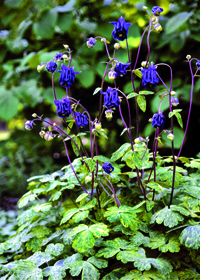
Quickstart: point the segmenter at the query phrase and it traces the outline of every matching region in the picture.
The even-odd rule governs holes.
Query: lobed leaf
[[[200,225],[196,225],[194,226],[190,226],[186,228],[182,231],[179,239],[180,239],[181,244],[189,248],[198,249],[200,248]]]

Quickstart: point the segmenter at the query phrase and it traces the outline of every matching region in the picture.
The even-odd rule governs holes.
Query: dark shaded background
[[[186,57],[187,53],[198,59],[200,37],[199,28],[200,14],[199,1],[178,1],[174,2],[164,1],[85,1],[73,0],[69,1],[57,0],[3,0],[0,5],[0,132],[0,196],[10,196],[19,197],[25,192],[27,185],[26,181],[30,176],[54,172],[67,162],[62,143],[58,138],[48,142],[39,137],[40,125],[38,122],[32,131],[24,131],[24,121],[32,119],[31,114],[36,113],[59,123],[53,101],[51,85],[51,74],[44,70],[39,74],[36,69],[39,63],[51,61],[57,51],[64,51],[63,44],[68,44],[73,51],[72,66],[76,66],[74,70],[83,72],[76,76],[76,83],[71,87],[72,96],[81,102],[91,113],[93,119],[98,115],[99,94],[93,95],[95,88],[100,86],[105,67],[104,61],[108,61],[103,43],[99,39],[94,49],[87,49],[86,42],[88,37],[103,36],[110,42],[108,51],[113,52],[114,41],[111,34],[114,26],[108,23],[117,20],[121,15],[133,25],[129,28],[129,42],[132,64],[134,64],[141,35],[148,23],[147,17],[142,8],[145,4],[150,11],[155,4],[164,8],[159,21],[163,28],[161,33],[152,33],[150,37],[151,52],[150,61],[166,63],[171,64],[173,71],[173,88],[178,94],[184,127],[185,129],[189,107],[191,78]],[[200,123],[200,99],[198,94],[200,87],[200,79],[196,78],[195,82],[193,107],[186,141],[182,152],[182,156],[195,157],[199,150],[198,130]],[[118,112],[116,111],[112,120],[102,119],[102,125],[110,139],[98,138],[100,152],[109,157],[119,146],[127,140],[126,135],[119,136],[123,128]],[[145,113],[140,110],[140,136],[151,136],[150,148],[154,130],[148,121],[158,109],[159,96],[148,96],[147,101],[147,109]],[[117,78],[117,86],[127,94],[132,92],[129,72],[124,78]],[[179,148],[183,138],[183,132],[175,119],[175,148]],[[158,152],[163,155],[170,155],[170,143],[165,136]],[[158,67],[158,73],[168,86],[170,75],[168,67]],[[146,35],[145,34],[138,63],[138,68],[147,57]],[[126,49],[122,47],[117,52],[116,57],[123,63],[128,62]],[[59,76],[58,72],[55,76],[55,84],[58,98],[64,97],[65,92],[58,82]],[[133,125],[135,127],[135,105],[133,99],[130,100]],[[122,108],[125,119],[127,119],[127,110],[125,102],[122,102]],[[164,114],[168,119],[168,108],[163,101]],[[105,89],[113,84],[106,78]],[[160,84],[155,88],[156,93],[164,87]],[[71,149],[70,157],[76,157]],[[169,130],[169,119],[165,128]],[[137,86],[140,78],[135,77]],[[133,138],[136,130],[132,129]],[[196,69],[195,62],[192,67]]]

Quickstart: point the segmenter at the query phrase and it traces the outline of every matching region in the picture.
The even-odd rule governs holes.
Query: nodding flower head
[[[60,70],[57,71],[61,73],[59,80],[60,83],[62,87],[68,88],[73,84],[75,79],[75,75],[80,73],[82,72],[75,72],[73,68],[69,68],[65,65],[64,64],[62,65],[61,66],[62,71],[58,71]]]
[[[147,84],[151,86],[156,87],[156,85],[159,81],[159,78],[157,77],[156,66],[152,64],[148,67],[150,68],[145,69],[141,69],[142,75],[142,85],[146,87],[147,85]]]
[[[173,106],[175,106],[179,105],[179,101],[178,98],[173,96],[171,99],[171,102]]]
[[[33,128],[33,124],[34,125],[33,121],[26,121],[25,124],[25,129],[30,130],[34,129]]]
[[[123,17],[121,16],[117,22],[109,22],[114,25],[114,29],[112,33],[113,37],[115,40],[124,41],[126,38],[127,40],[128,28],[130,27],[131,23],[126,23]]]
[[[57,68],[57,64],[55,62],[51,61],[47,63],[46,68],[48,72],[54,73],[55,72]]]
[[[92,37],[90,37],[89,39],[88,37],[87,43],[86,43],[88,47],[88,48],[92,48],[95,47],[96,41],[96,39]]]
[[[104,106],[108,109],[115,107],[117,107],[120,103],[120,99],[119,99],[117,90],[115,90],[110,87],[108,87],[106,91],[106,92],[99,91],[104,95]]]
[[[59,52],[57,53],[56,53],[55,57],[55,61],[59,61],[63,60],[63,54]]]
[[[108,174],[110,174],[114,169],[114,167],[110,164],[112,163],[106,162],[104,163],[103,163],[102,167],[104,171]]]
[[[121,63],[117,63],[114,69],[115,73],[116,72],[115,76],[119,76],[123,77],[122,76],[127,74],[127,69],[125,68],[130,67],[128,66],[132,63],[123,63],[125,64]]]
[[[80,112],[75,112],[76,118],[76,123],[79,129],[80,128],[85,128],[88,124],[88,120],[87,115],[79,113]]]
[[[200,60],[198,60],[196,64],[198,68],[199,66],[200,68]]]
[[[164,122],[165,118],[163,114],[161,113],[157,113],[153,115],[152,121],[152,125],[154,128],[158,128],[162,127],[163,129],[164,125]]]
[[[162,8],[158,6],[154,6],[152,9],[152,14],[156,16],[159,16],[162,11],[163,13],[163,9]]]
[[[63,100],[54,100],[54,103],[57,107],[57,114],[60,118],[64,118],[69,116],[71,113],[70,102],[68,98],[64,98]]]

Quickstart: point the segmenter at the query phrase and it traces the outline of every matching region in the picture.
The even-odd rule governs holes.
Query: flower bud
[[[34,113],[33,112],[32,117],[36,118],[34,117],[37,117],[37,115],[38,114]]]
[[[148,8],[146,6],[143,6],[142,8],[145,12]]]
[[[38,65],[37,67],[37,71],[40,73],[43,68],[44,68],[45,64],[41,65]]]
[[[151,118],[147,121],[152,122],[152,118]]]
[[[88,38],[88,40],[86,44],[87,44],[88,48],[92,48],[95,47],[96,39],[92,37]]]
[[[172,133],[169,133],[167,136],[167,138],[171,141],[173,141],[175,137]]]
[[[158,32],[161,32],[162,30],[162,26],[158,23],[157,23],[154,28],[156,28],[154,29]]]
[[[44,137],[45,133],[46,132],[42,130],[39,134],[41,137],[42,139]]]
[[[119,43],[115,43],[114,46],[115,49],[119,49],[120,48],[120,44]]]
[[[48,131],[47,131],[44,136],[45,140],[48,141],[52,140],[54,137],[52,133]]]
[[[171,100],[172,105],[175,106],[179,105],[179,101],[177,97],[172,97]]]
[[[53,125],[55,127],[58,125],[54,122]]]
[[[191,59],[191,55],[187,55],[186,58],[187,59],[189,59],[187,60]]]
[[[136,138],[134,141],[137,145],[138,144],[144,141],[145,140],[141,137]]]
[[[28,121],[26,122],[25,123],[25,129],[30,130],[34,129],[33,128],[33,124],[34,125],[33,121]]]
[[[175,96],[176,94],[176,92],[175,91],[171,91],[171,96]]]
[[[68,45],[64,44],[63,43],[63,47],[66,49],[70,48],[69,47]]]
[[[97,130],[101,130],[102,126],[101,127],[101,123],[95,123],[95,129]]]
[[[108,74],[109,81],[110,80],[114,80],[116,76],[116,71],[115,73],[112,69]]]
[[[85,177],[85,182],[86,184],[91,182],[92,180],[92,176],[88,175]]]
[[[148,64],[147,61],[143,61],[141,64],[142,67],[145,67],[146,66],[146,62],[147,63],[147,67],[148,69],[149,63]]]
[[[113,111],[110,109],[109,109],[105,111],[105,114],[106,118],[111,119],[113,116],[112,117]]]

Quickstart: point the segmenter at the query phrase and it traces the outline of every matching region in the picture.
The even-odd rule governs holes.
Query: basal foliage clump
[[[93,120],[86,108],[72,96],[73,86],[79,73],[72,67],[72,52],[66,44],[64,53],[57,53],[51,61],[38,66],[39,71],[45,67],[48,72],[52,73],[52,89],[58,117],[63,121],[63,125],[51,122],[33,113],[33,120],[26,121],[25,126],[27,130],[33,129],[37,121],[42,122],[41,135],[47,142],[58,136],[63,142],[69,164],[49,175],[36,176],[29,179],[28,192],[19,200],[18,207],[24,209],[17,219],[18,224],[17,232],[4,242],[0,244],[1,280],[79,279],[86,280],[129,280],[200,279],[200,261],[199,257],[200,239],[200,208],[199,204],[200,190],[200,159],[180,157],[187,131],[191,110],[194,81],[199,69],[199,60],[186,55],[192,80],[190,104],[184,138],[179,153],[175,155],[174,146],[173,123],[176,119],[182,129],[181,109],[173,109],[179,102],[173,90],[172,68],[167,64],[161,63],[155,65],[150,60],[150,52],[149,39],[152,31],[159,33],[162,29],[159,23],[159,15],[164,9],[154,6],[150,15],[146,7],[149,24],[144,31],[141,42],[147,32],[147,60],[142,63],[142,67],[136,68],[140,52],[140,46],[134,64],[130,58],[127,38],[129,25],[122,16],[117,22],[110,22],[114,27],[112,34],[115,40],[126,41],[128,59],[128,63],[121,63],[115,56],[120,45],[115,43],[114,54],[110,55],[105,37],[88,38],[87,46],[93,49],[98,38],[104,43],[108,57],[101,86],[96,88],[93,94],[99,94],[99,113]],[[104,110],[107,118],[111,118],[118,109],[124,126],[123,133],[127,133],[127,141],[109,158],[99,154],[97,137],[108,137],[102,127]],[[157,93],[160,99],[157,113],[150,117],[155,131],[153,147],[149,147],[149,138],[140,137],[139,124],[139,113],[146,111],[146,101],[149,95],[155,94],[155,88],[158,83],[163,83],[163,90]],[[171,144],[172,156],[159,156],[158,145],[162,133],[166,133]],[[117,87],[117,83],[125,75],[130,75],[134,92],[125,93]],[[59,84],[66,89],[66,96],[61,100],[57,99],[54,83],[55,70],[60,72]],[[136,139],[132,138],[132,121],[129,102],[133,97],[136,105]],[[171,78],[169,88],[162,79],[164,67],[170,72]],[[169,102],[168,117],[160,110],[162,101],[167,98]],[[128,114],[128,122],[123,116],[121,104],[126,103]],[[71,162],[69,151],[69,141],[77,158]],[[113,82],[113,87],[106,87],[104,81],[106,74]],[[170,129],[165,129],[165,120],[170,118]],[[83,145],[87,138],[90,144],[90,150]],[[140,78],[139,88],[135,87],[134,80]],[[195,60],[197,65],[192,65]],[[61,70],[57,70],[60,64]]]

